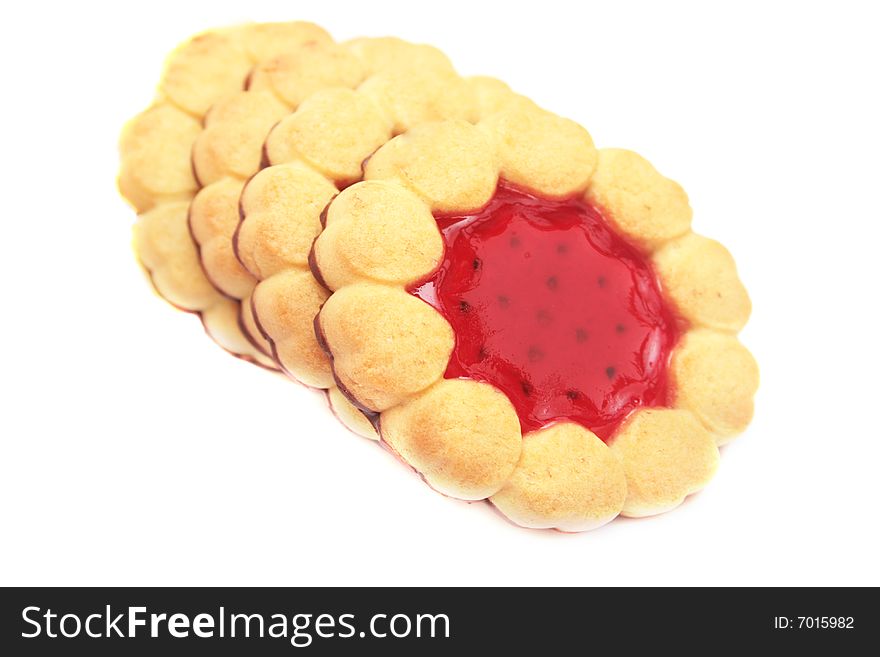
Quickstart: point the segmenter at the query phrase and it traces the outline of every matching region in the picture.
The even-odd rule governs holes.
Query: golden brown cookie
[[[627,480],[624,469],[616,457],[596,435],[578,424],[562,422],[517,438],[522,442],[522,455],[513,471],[500,489],[492,495],[491,502],[509,518],[521,526],[533,528],[556,528],[564,531],[577,532],[596,528],[612,520],[622,511],[627,495]]]
[[[689,495],[698,491],[707,484],[717,468],[719,457],[717,446],[707,430],[691,412],[681,409],[666,409],[644,408],[633,412],[615,435],[610,445],[612,451],[619,459],[625,472],[627,484],[627,496],[621,514],[632,517],[653,515],[676,507]]]
[[[519,97],[511,97],[474,125],[455,118],[419,125],[387,142],[367,161],[364,180],[337,194],[325,212],[325,227],[313,246],[311,267],[331,292],[315,323],[341,393],[377,417],[383,440],[437,490],[462,499],[488,499],[509,518],[521,526],[577,531],[598,527],[618,515],[641,516],[666,512],[703,487],[717,470],[718,445],[745,429],[759,377],[754,360],[734,336],[747,320],[751,306],[730,254],[720,244],[690,232],[691,211],[685,193],[637,154],[620,150],[596,150],[587,131]]]

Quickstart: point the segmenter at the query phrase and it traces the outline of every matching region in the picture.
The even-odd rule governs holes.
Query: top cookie
[[[586,130],[519,99],[472,125],[454,121],[422,125],[386,143],[367,163],[365,181],[344,190],[326,210],[326,227],[314,246],[312,261],[316,276],[333,292],[315,321],[340,389],[364,410],[378,414],[383,439],[439,491],[466,499],[488,499],[519,525],[575,531],[599,526],[619,513],[636,516],[668,511],[705,484],[717,468],[718,446],[742,431],[750,420],[758,376],[753,358],[735,337],[751,309],[731,256],[717,243],[690,232],[691,212],[685,192],[633,152],[614,149],[596,150]]]

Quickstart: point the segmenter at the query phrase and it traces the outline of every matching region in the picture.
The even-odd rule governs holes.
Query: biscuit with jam
[[[736,336],[750,315],[750,303],[730,255],[720,244],[691,232],[691,208],[684,190],[632,151],[595,148],[588,131],[521,98],[503,105],[473,125],[457,119],[419,125],[382,146],[365,165],[365,180],[343,190],[325,210],[325,229],[312,247],[311,264],[316,277],[332,292],[314,323],[341,392],[374,418],[387,445],[439,492],[466,500],[488,500],[512,521],[526,527],[579,531],[600,526],[618,515],[643,516],[668,511],[705,486],[718,466],[718,447],[743,431],[751,419],[759,375],[755,361]]]

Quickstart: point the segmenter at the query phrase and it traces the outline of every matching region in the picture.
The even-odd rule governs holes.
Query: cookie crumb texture
[[[619,515],[646,516],[670,510],[707,484],[718,466],[718,446],[744,430],[751,418],[759,374],[753,358],[735,336],[747,321],[751,306],[731,256],[720,244],[691,232],[691,210],[684,191],[637,154],[619,149],[597,150],[586,131],[518,97],[496,107],[475,125],[455,119],[418,126],[383,145],[367,162],[365,180],[343,190],[325,211],[326,227],[313,246],[312,269],[332,292],[315,322],[341,390],[357,405],[378,414],[383,440],[436,490],[466,500],[487,499],[513,522],[526,527],[579,531],[595,528]]]

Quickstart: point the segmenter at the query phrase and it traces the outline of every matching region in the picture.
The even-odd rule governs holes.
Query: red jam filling
[[[469,378],[491,383],[506,393],[517,410],[524,433],[563,419],[578,422],[605,440],[634,408],[667,404],[667,361],[678,335],[676,319],[664,301],[656,277],[645,259],[611,229],[596,209],[580,199],[556,201],[539,198],[502,184],[488,205],[472,215],[436,217],[445,241],[445,260],[430,277],[409,290],[439,310],[452,325],[457,340],[445,376],[449,378]]]

